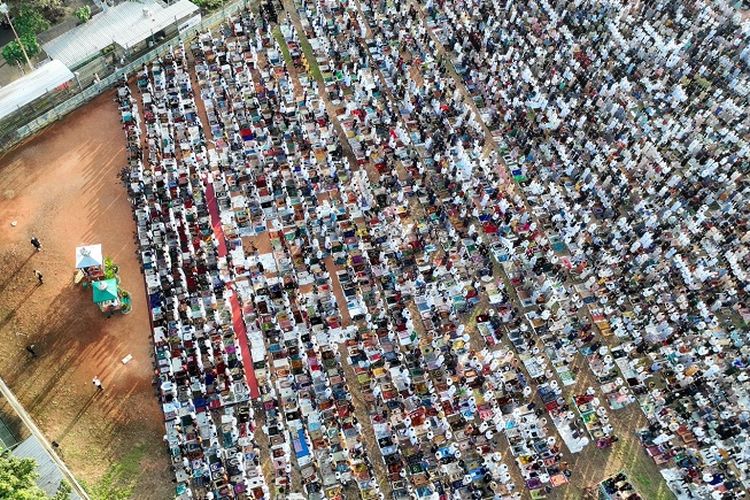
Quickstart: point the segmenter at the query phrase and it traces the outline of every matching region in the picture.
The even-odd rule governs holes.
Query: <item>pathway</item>
[[[260,395],[257,379],[254,372],[253,362],[250,349],[248,343],[248,339],[242,311],[236,291],[233,288],[229,301],[230,301],[234,332],[239,342],[245,374],[245,377],[250,390],[251,398],[257,399]],[[213,231],[217,241],[219,258],[224,258],[228,254],[225,235],[223,230],[213,184],[207,180],[206,183],[206,197],[208,210],[210,214]],[[231,283],[227,285],[231,289]]]

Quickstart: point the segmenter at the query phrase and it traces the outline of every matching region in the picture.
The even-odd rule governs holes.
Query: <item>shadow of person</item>
[[[64,440],[67,435],[73,428],[83,416],[87,410],[92,404],[97,397],[102,391],[95,390],[89,397],[81,408],[71,421],[61,433],[56,440],[57,444]]]
[[[27,257],[14,271],[9,274],[9,275],[1,285],[0,283],[0,293],[2,293],[5,289],[16,276],[25,266],[37,252],[33,250]]]

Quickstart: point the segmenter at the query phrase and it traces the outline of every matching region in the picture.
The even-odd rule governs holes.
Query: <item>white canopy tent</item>
[[[90,245],[80,246],[76,248],[76,269],[83,269],[95,266],[103,266],[102,244],[96,244],[94,245]]]

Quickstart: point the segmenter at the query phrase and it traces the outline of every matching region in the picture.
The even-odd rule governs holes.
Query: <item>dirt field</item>
[[[58,441],[63,458],[96,498],[170,498],[172,473],[163,443],[163,418],[151,385],[152,365],[149,322],[140,270],[136,258],[130,207],[117,173],[125,165],[124,138],[110,91],[47,130],[43,134],[0,159],[0,373],[50,440]],[[85,243],[103,243],[104,254],[118,263],[123,285],[133,296],[133,313],[106,318],[91,301],[91,291],[72,285],[75,246]],[[35,234],[43,243],[43,252],[35,254],[29,240]],[[95,375],[101,378],[106,391],[97,395],[91,381]],[[32,360],[24,347],[35,343],[38,357]],[[44,284],[37,287],[33,269],[43,272]],[[119,360],[131,353],[134,359],[125,366]]]

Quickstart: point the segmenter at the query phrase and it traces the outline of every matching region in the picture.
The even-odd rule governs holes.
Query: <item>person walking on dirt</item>
[[[97,388],[98,391],[103,391],[104,389],[101,380],[97,377],[99,376],[95,376],[92,381],[93,385]]]
[[[35,344],[32,344],[25,347],[26,351],[30,354],[32,358],[36,358],[37,357],[37,353],[35,351]]]
[[[37,270],[35,270],[33,271],[38,281],[38,285],[42,285],[44,283],[43,278],[43,276],[41,272]]]
[[[38,252],[42,251],[42,246],[40,241],[39,240],[36,236],[32,236],[31,240],[30,241],[32,245],[36,250]]]

